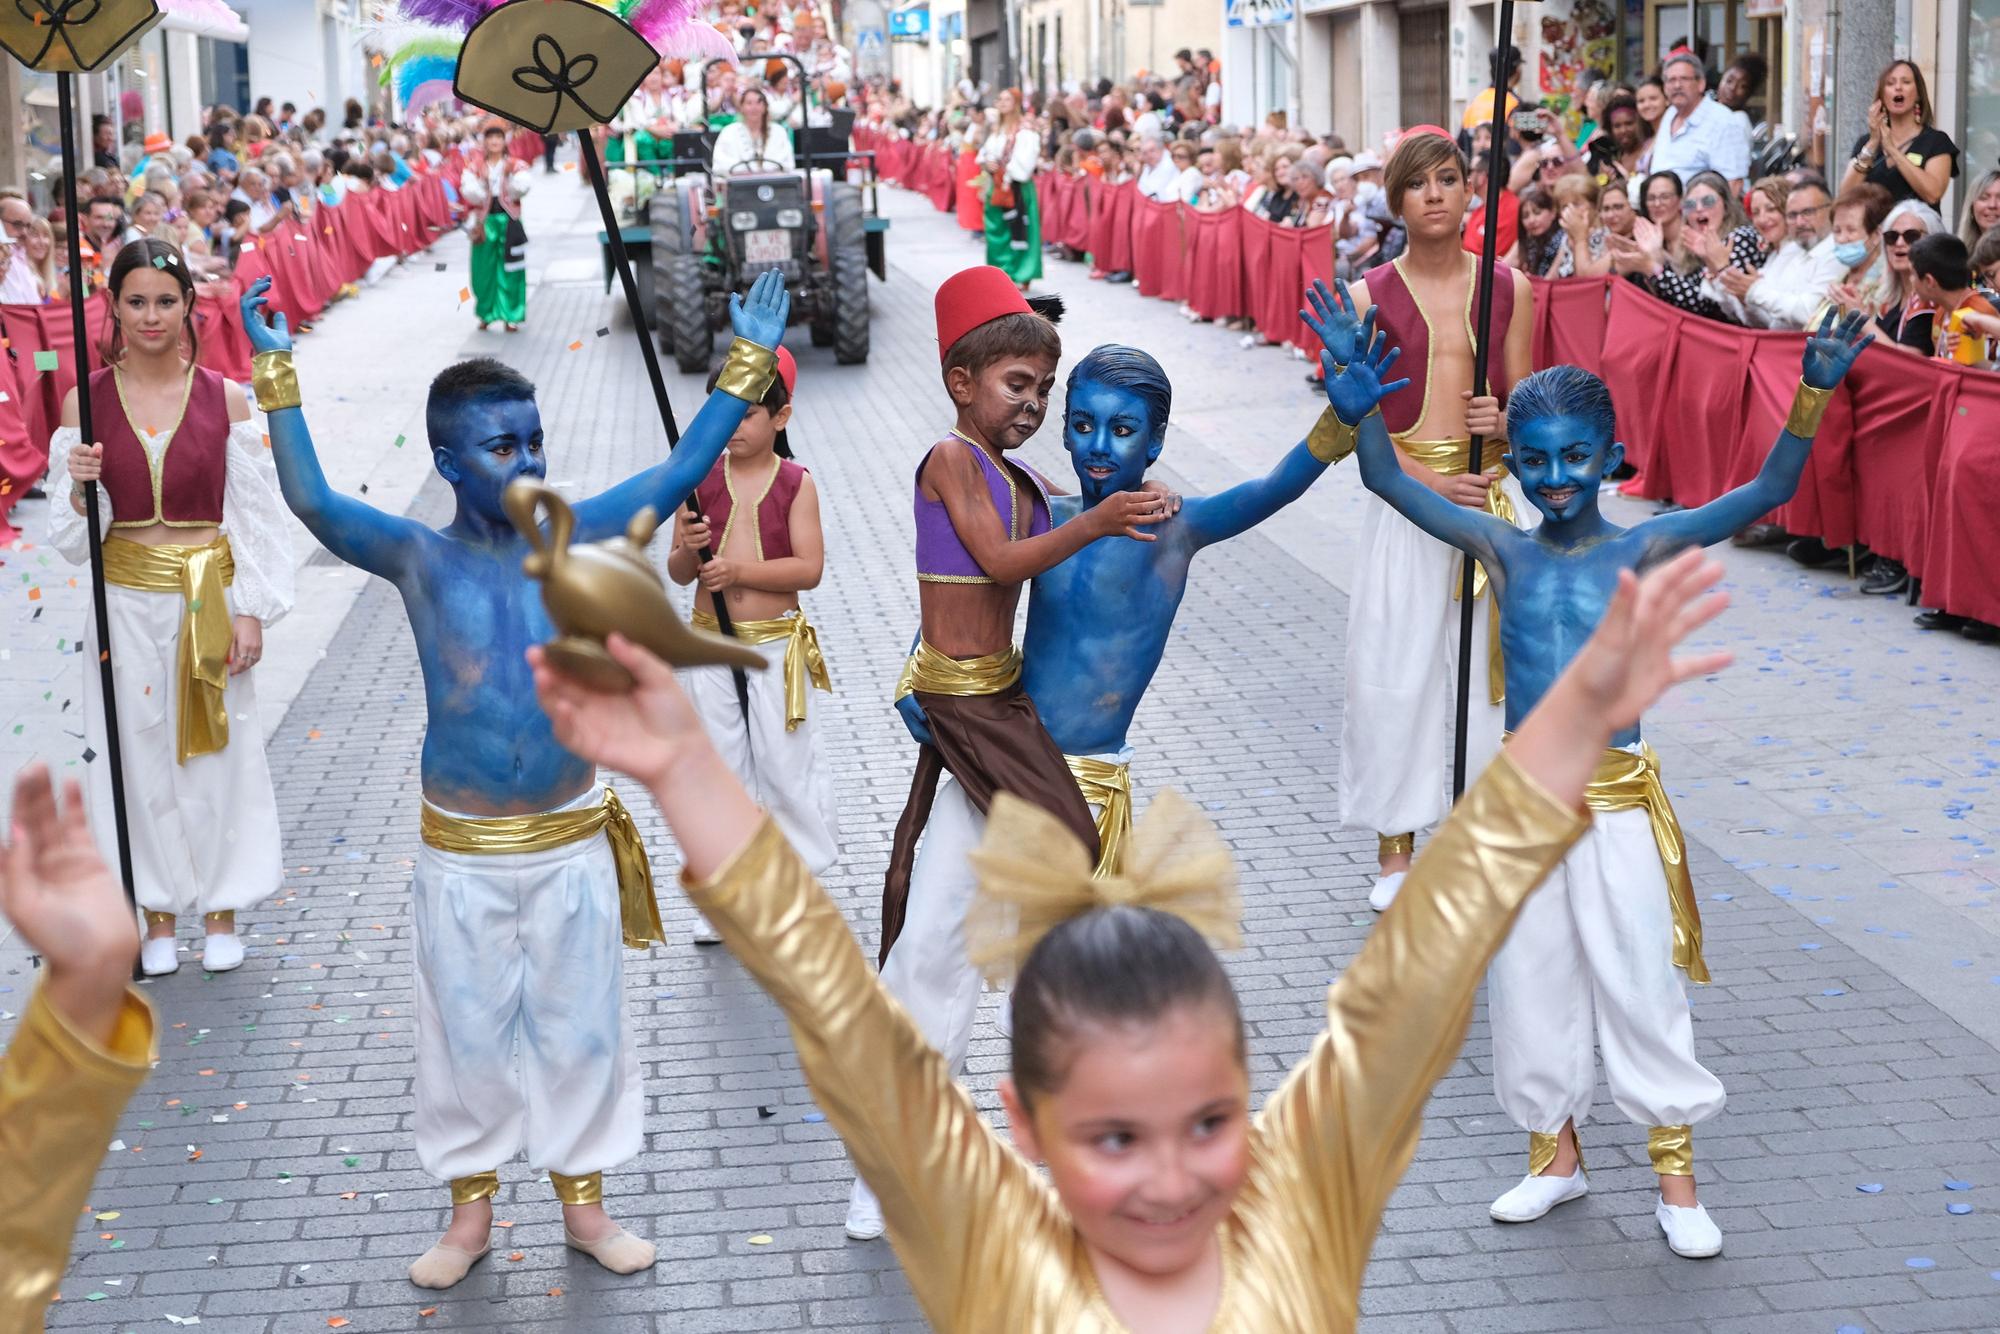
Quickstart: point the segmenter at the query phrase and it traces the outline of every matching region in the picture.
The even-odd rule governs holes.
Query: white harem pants
[[[136,902],[141,909],[179,916],[248,909],[277,892],[282,876],[280,829],[255,692],[256,668],[226,678],[223,697],[229,724],[228,744],[220,751],[177,762],[180,696],[179,645],[187,605],[181,593],[144,591],[110,583],[106,597]],[[92,752],[85,783],[94,834],[107,866],[118,867],[107,737],[101,692],[100,646],[94,616],[88,618],[82,676],[86,743]]]
[[[622,989],[623,949],[616,865],[607,836],[602,833],[543,853],[495,855],[449,853],[420,843],[414,879],[416,1031],[415,1134],[419,1163],[428,1174],[446,1181],[492,1171],[524,1151],[532,1169],[576,1177],[611,1169],[636,1157],[642,1149],[643,1098],[640,1069]],[[604,798],[595,785],[561,810],[592,806]]]
[[[1569,1120],[1584,1124],[1593,1101],[1595,1078],[1592,1047],[1595,1036],[1613,1101],[1636,1124],[1664,1127],[1698,1124],[1723,1108],[1724,1088],[1695,1057],[1690,1011],[1681,975],[1672,962],[1674,935],[1668,887],[1649,817],[1644,809],[1593,813],[1593,824],[1525,904],[1488,974],[1496,1094],[1506,1115],[1528,1132],[1554,1134]]]
[[[1339,792],[1341,823],[1387,836],[1417,832],[1441,821],[1450,807],[1450,737],[1454,716],[1459,637],[1460,552],[1418,529],[1385,501],[1369,495],[1350,598]],[[1468,718],[1468,782],[1497,754],[1505,728],[1505,704],[1490,704],[1487,670],[1491,589],[1480,595],[1473,620],[1472,685]],[[1530,529],[1539,517],[1510,475],[1499,483],[1512,499],[1519,526]]]
[[[838,815],[831,780],[816,736],[811,688],[806,718],[788,732],[784,660],[789,641],[783,639],[748,646],[769,660],[766,670],[745,672],[749,706],[748,729],[736,695],[732,673],[725,667],[689,668],[678,673],[681,684],[724,761],[758,803],[769,812],[810,871],[823,877],[837,862],[839,831]]]

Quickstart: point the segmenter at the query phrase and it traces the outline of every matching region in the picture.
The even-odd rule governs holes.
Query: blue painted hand
[[[736,335],[765,347],[775,349],[781,340],[789,319],[790,303],[781,272],[771,268],[755,279],[747,296],[731,295],[729,305],[732,328]]]
[[[1388,347],[1388,332],[1372,330],[1372,309],[1365,330],[1370,336],[1363,350],[1349,360],[1343,369],[1338,369],[1332,350],[1322,352],[1321,357],[1328,400],[1341,421],[1351,426],[1359,424],[1384,398],[1410,384],[1408,377],[1384,384],[1383,378],[1400,354],[1400,347]]]
[[[285,314],[279,311],[274,322],[266,318],[261,309],[268,304],[267,294],[273,282],[268,275],[258,279],[243,295],[240,305],[243,322],[253,349],[253,353],[260,353],[291,350],[293,346]]]
[[[1337,280],[1335,292],[1330,293],[1322,282],[1316,280],[1306,294],[1310,309],[1299,312],[1302,318],[1320,340],[1337,366],[1344,366],[1366,350],[1372,342],[1374,311],[1372,307],[1365,321],[1357,315],[1355,305],[1344,280]]]
[[[1830,389],[1836,386],[1852,366],[1861,352],[1874,338],[1874,334],[1862,332],[1866,325],[1866,316],[1858,312],[1846,315],[1835,325],[1835,312],[1829,309],[1816,333],[1808,341],[1804,352],[1802,378],[1807,385],[1816,389]]]
[[[913,695],[907,695],[896,702],[895,706],[912,737],[921,745],[930,745],[932,740],[928,727],[927,719],[920,704]]]

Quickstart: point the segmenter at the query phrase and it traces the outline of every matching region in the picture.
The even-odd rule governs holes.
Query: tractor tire
[[[703,256],[691,250],[686,201],[677,186],[667,186],[656,192],[651,201],[652,246],[652,286],[655,299],[655,324],[662,348],[671,352],[679,369],[685,373],[706,374],[714,354],[714,335],[709,323]]]
[[[870,317],[864,209],[860,186],[846,182],[832,182],[826,200],[834,218],[829,228],[828,256],[833,288],[833,343],[837,364],[862,364],[868,360],[870,339]]]

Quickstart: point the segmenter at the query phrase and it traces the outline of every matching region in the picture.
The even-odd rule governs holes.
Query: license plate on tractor
[[[745,237],[745,261],[750,264],[769,263],[784,263],[792,258],[792,234],[782,230],[760,230],[747,233]]]

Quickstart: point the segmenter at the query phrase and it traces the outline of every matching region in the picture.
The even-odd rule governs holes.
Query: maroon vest
[[[179,527],[210,527],[222,523],[230,424],[223,375],[196,366],[181,421],[140,424],[155,429],[173,431],[160,457],[158,476],[133,424],[128,420],[111,367],[92,372],[88,380],[94,431],[104,448],[102,482],[108,491],[114,516],[113,529],[161,524]]]
[[[789,527],[790,510],[808,470],[796,461],[781,459],[768,488],[756,502],[756,520],[760,560],[774,560],[793,556]],[[714,538],[714,551],[719,555],[724,549],[736,499],[725,473],[728,457],[724,455],[697,489],[697,498]]]
[[[1411,384],[1383,399],[1380,406],[1386,426],[1392,435],[1406,434],[1418,425],[1425,406],[1430,367],[1430,326],[1397,265],[1393,262],[1366,271],[1365,278],[1379,328],[1388,331],[1391,346],[1399,346],[1403,351],[1391,374],[1410,377]],[[1514,296],[1511,268],[1496,266],[1489,328],[1495,353],[1502,351],[1511,320]],[[1480,342],[1473,328],[1477,310],[1477,296],[1469,282],[1470,301],[1463,310],[1429,311],[1432,321],[1458,320],[1476,349]],[[1511,386],[1502,355],[1491,355],[1488,365],[1489,391],[1504,402]]]

